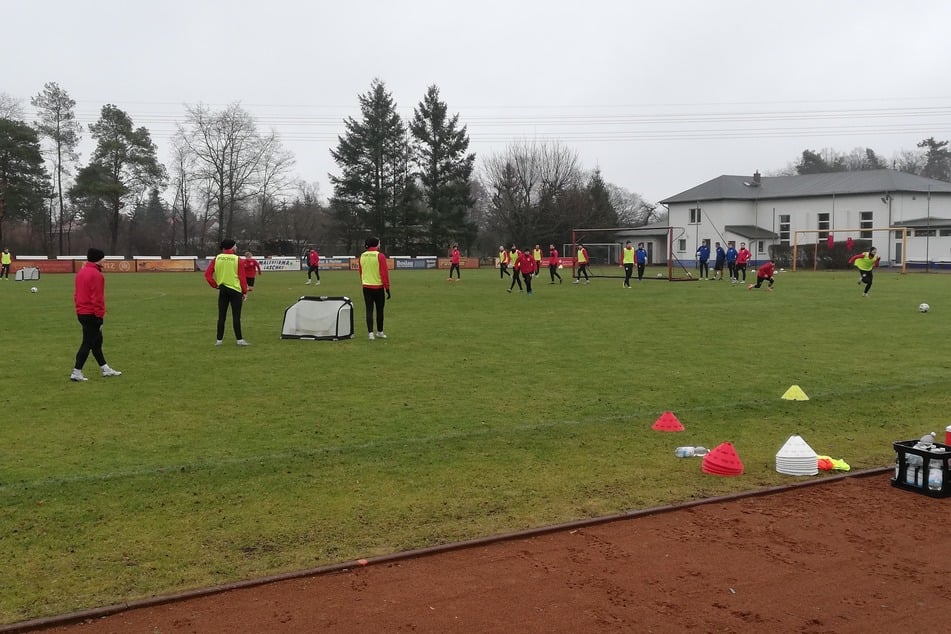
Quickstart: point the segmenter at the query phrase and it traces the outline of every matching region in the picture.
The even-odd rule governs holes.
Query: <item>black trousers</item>
[[[551,264],[549,267],[549,271],[552,284],[556,277],[560,280],[562,279],[560,275],[557,271],[557,265]]]
[[[766,278],[762,277],[758,277],[757,282],[753,288],[760,288],[763,281],[768,281],[768,287],[772,287],[775,280],[771,277]]]
[[[500,279],[501,279],[506,275],[510,275],[510,274],[507,269],[508,269],[508,265],[503,263],[504,264],[500,264]]]
[[[317,281],[320,281],[319,268],[318,266],[312,266],[308,265],[308,280],[312,279],[311,278],[311,274],[313,273]]]
[[[868,271],[860,271],[860,283],[865,283],[864,293],[868,293],[872,286],[873,280],[873,274],[872,269]]]
[[[643,276],[645,271],[646,264],[644,263],[638,263],[637,266],[637,276],[639,281],[643,280]]]
[[[239,340],[243,339],[241,324],[241,315],[243,303],[243,294],[239,291],[230,288],[225,286],[219,286],[218,307],[218,317],[216,335],[216,339],[220,341],[223,337],[227,315],[229,307],[231,307],[233,328],[236,339]]]
[[[366,326],[368,332],[373,332],[374,319],[374,308],[376,313],[376,332],[382,332],[384,328],[385,289],[369,288],[363,287],[363,293],[365,302],[366,314]]]
[[[0,277],[4,277],[9,278],[9,274],[10,264],[3,264],[0,268]]]
[[[580,280],[582,273],[587,281],[589,278],[587,267],[587,263],[582,263],[578,265],[577,279]]]
[[[459,264],[451,264],[449,272],[449,276],[450,280],[452,277],[453,271],[455,271],[457,279],[461,278],[460,277],[460,268]]]
[[[709,269],[708,262],[704,260],[699,260],[699,277],[703,278],[704,277],[709,277]]]
[[[512,276],[512,281],[509,289],[510,291],[517,284],[520,290],[522,290],[522,283],[520,277],[520,271],[516,269],[513,269]]]
[[[739,278],[739,273],[742,272],[742,281],[745,282],[746,280],[746,276],[747,266],[744,262],[744,264],[736,264],[736,277]]]
[[[729,273],[731,280],[737,279],[737,266],[735,262],[728,261],[727,264]]]
[[[632,263],[624,263],[623,266],[625,273],[624,286],[630,286],[630,280],[633,274],[634,264]]]
[[[77,318],[82,327],[82,342],[77,352],[74,368],[81,370],[88,358],[90,351],[100,366],[106,365],[106,360],[102,351],[103,336],[101,330],[103,323],[103,319],[91,314],[78,314]]]

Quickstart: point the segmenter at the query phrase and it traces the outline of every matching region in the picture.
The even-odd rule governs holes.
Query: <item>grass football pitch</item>
[[[544,271],[532,297],[512,292],[492,269],[462,271],[462,282],[447,282],[445,271],[394,271],[386,321],[387,341],[367,341],[357,273],[325,271],[321,287],[304,286],[305,273],[264,273],[243,309],[247,348],[236,347],[229,323],[222,348],[213,347],[217,298],[199,273],[107,274],[106,358],[123,376],[103,379],[90,356],[85,384],[67,380],[81,333],[72,306],[73,275],[47,275],[38,282],[1,281],[3,384],[0,398],[0,566],[5,572],[0,600],[0,624],[244,579],[567,521],[798,481],[775,472],[774,455],[791,434],[800,434],[818,453],[845,459],[856,470],[892,463],[892,442],[943,430],[948,420],[950,277],[878,271],[870,298],[863,298],[854,272],[778,273],[773,294],[724,281],[671,283],[653,279],[625,290],[618,279],[594,279],[590,285],[550,284]],[[280,340],[283,311],[304,294],[354,297],[355,339],[338,342]],[[731,441],[746,469],[741,477],[703,475],[700,459],[677,459],[676,445],[714,445]],[[656,433],[650,425],[668,409],[686,425],[683,433]],[[791,385],[800,385],[810,401],[781,400]]]

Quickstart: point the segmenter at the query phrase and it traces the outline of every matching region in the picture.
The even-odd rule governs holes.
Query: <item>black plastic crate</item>
[[[939,498],[951,496],[951,447],[936,442],[931,450],[919,449],[913,447],[920,441],[914,440],[893,442],[893,446],[896,453],[895,475],[891,481],[892,485],[899,488],[920,493],[932,497]],[[940,472],[940,478],[936,477],[938,472],[931,472],[937,468]]]

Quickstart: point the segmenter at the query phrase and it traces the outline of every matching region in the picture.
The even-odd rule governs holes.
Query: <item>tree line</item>
[[[222,237],[232,237],[263,255],[298,254],[311,245],[327,253],[358,253],[367,234],[379,235],[389,253],[403,255],[442,254],[455,244],[470,255],[493,255],[499,244],[563,244],[573,228],[633,227],[666,221],[665,212],[635,193],[605,181],[599,168],[585,169],[575,151],[556,142],[514,141],[501,151],[481,156],[478,169],[466,126],[451,111],[435,85],[429,87],[406,122],[382,79],[374,79],[367,92],[357,96],[360,115],[343,120],[344,130],[330,152],[339,172],[328,175],[333,191],[325,202],[316,183],[294,176],[295,158],[274,130],[261,131],[254,117],[237,103],[217,110],[201,104],[186,106],[183,120],[177,123],[167,165],[160,162],[148,128],[135,125],[128,113],[113,104],[102,105],[98,120],[85,130],[76,120],[74,100],[57,83],[48,83],[29,101],[37,116],[28,124],[21,102],[0,92],[0,242],[16,251],[57,255],[80,253],[93,243],[119,255],[206,255],[215,252]],[[878,169],[890,166],[869,147],[846,152],[805,150],[796,162],[774,173],[803,174],[859,169]],[[946,142],[928,138],[893,160],[892,168],[951,182],[951,157]],[[86,131],[96,144],[87,162],[81,164],[77,149]]]

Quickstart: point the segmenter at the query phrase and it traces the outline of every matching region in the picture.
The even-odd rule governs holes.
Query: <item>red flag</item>
[[[834,239],[833,234],[829,233],[827,237],[827,246],[829,250],[832,250],[834,245]]]
[[[853,248],[853,241],[852,237],[848,237],[846,241],[846,245],[848,252],[851,252]]]

